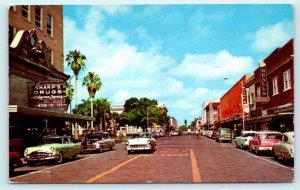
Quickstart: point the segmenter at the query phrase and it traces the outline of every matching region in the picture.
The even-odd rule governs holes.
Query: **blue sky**
[[[293,9],[291,5],[262,4],[258,5],[241,4],[211,5],[161,5],[103,6],[99,5],[89,6],[78,5],[76,6],[64,5],[64,49],[66,54],[71,50],[77,49],[87,56],[87,66],[79,77],[78,100],[89,97],[86,88],[81,87],[82,79],[90,70],[96,73],[101,77],[103,85],[96,97],[108,98],[112,105],[122,105],[127,98],[134,97],[148,97],[166,105],[169,111],[169,115],[174,116],[181,125],[186,118],[190,122],[196,117],[202,116],[201,106],[204,100],[218,99],[237,81],[245,74],[250,74],[257,68],[259,60],[263,59],[269,55],[275,48],[283,45],[294,36]],[[65,73],[72,75],[72,71],[65,64]],[[230,79],[225,81],[223,77],[227,77]]]

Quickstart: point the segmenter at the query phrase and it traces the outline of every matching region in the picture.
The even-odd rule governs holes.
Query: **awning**
[[[290,117],[294,116],[294,113],[292,112],[285,112],[283,113],[273,114],[259,117],[255,118],[247,119],[244,121],[247,123],[259,123],[268,122],[274,119],[281,118]]]
[[[95,117],[83,116],[84,115],[71,114],[59,112],[51,110],[41,109],[28,107],[15,105],[9,105],[9,113],[12,114],[19,114],[31,116],[37,116],[53,118],[59,118],[64,119],[67,121],[95,121]]]

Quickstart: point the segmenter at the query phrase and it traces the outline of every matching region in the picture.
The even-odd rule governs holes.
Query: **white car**
[[[241,149],[248,148],[249,144],[249,141],[255,136],[256,132],[257,131],[242,131],[241,136],[236,137],[235,142],[237,148],[243,148]]]
[[[138,134],[133,134],[132,139],[127,140],[126,145],[126,150],[128,151],[128,155],[129,154],[136,151],[147,151],[152,152],[155,150],[156,142],[156,141],[151,133],[136,133]]]
[[[179,135],[179,131],[176,131],[174,130],[170,132],[171,136],[178,136]]]

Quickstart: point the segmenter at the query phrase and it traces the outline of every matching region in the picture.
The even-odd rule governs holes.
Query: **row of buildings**
[[[276,48],[275,50],[264,59],[260,61],[258,68],[251,74],[244,75],[218,100],[208,100],[203,103],[203,123],[201,127],[206,130],[211,129],[216,129],[222,127],[231,128],[234,132],[235,135],[239,135],[242,130],[266,130],[289,131],[294,130],[294,57],[293,38],[281,47]]]

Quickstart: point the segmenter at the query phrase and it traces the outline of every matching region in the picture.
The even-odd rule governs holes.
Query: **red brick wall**
[[[29,30],[35,28],[37,32],[38,39],[45,41],[49,49],[53,50],[53,64],[57,70],[63,72],[64,70],[63,44],[63,9],[61,5],[41,5],[42,13],[42,27],[41,29],[35,26],[35,7],[33,4],[30,8],[30,14],[29,12],[30,17],[29,21],[22,16],[21,11],[22,11],[21,6],[16,6],[16,11],[14,11],[12,7],[9,10],[9,25],[15,28],[17,33],[18,30]],[[51,15],[53,19],[53,35],[51,36],[47,34],[46,29],[46,16],[47,14]]]
[[[245,76],[239,80],[221,99],[220,100],[219,110],[220,116],[219,115],[220,121],[225,120],[231,118],[235,115],[242,114],[241,100],[242,86],[242,82],[244,86],[245,84]]]

